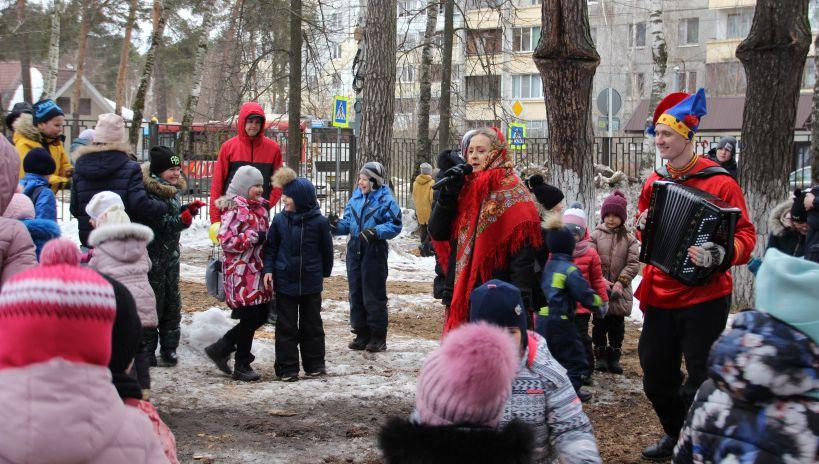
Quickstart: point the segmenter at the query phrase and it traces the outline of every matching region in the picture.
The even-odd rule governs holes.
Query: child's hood
[[[95,144],[81,147],[74,151],[71,156],[73,164],[75,165],[75,172],[83,177],[90,179],[102,179],[110,176],[115,172],[119,170],[130,161],[135,159],[131,146],[126,143],[114,143],[110,144]]]
[[[147,244],[154,239],[153,231],[148,227],[140,224],[129,223],[125,224],[106,225],[92,231],[88,240],[89,245],[109,255],[120,262],[135,262],[147,254]]]
[[[150,162],[144,162],[141,166],[142,173],[146,190],[148,193],[164,199],[174,198],[179,192],[187,189],[187,185],[183,176],[180,176],[178,183],[175,186],[170,184],[154,175],[150,171]]]

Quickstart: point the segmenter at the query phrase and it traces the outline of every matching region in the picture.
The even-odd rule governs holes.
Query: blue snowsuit
[[[347,246],[346,263],[348,278],[352,331],[368,329],[374,333],[386,333],[388,324],[386,283],[388,272],[387,262],[388,254],[388,245],[386,241],[397,236],[402,231],[402,220],[401,211],[388,186],[383,186],[365,195],[357,187],[345,208],[344,214],[333,231],[334,235],[351,235]],[[377,238],[368,242],[358,235],[370,228],[375,229]]]
[[[32,199],[35,209],[35,218],[57,221],[56,198],[50,187],[48,179],[44,176],[32,173],[26,173],[19,183],[23,188],[22,193]]]
[[[570,380],[576,391],[580,388],[582,377],[590,375],[591,371],[583,344],[574,323],[577,302],[591,309],[602,306],[602,300],[590,286],[577,267],[573,264],[571,256],[563,253],[552,253],[543,270],[541,286],[548,305],[539,309],[536,325],[536,332],[545,338],[550,351],[558,361],[567,371]]]

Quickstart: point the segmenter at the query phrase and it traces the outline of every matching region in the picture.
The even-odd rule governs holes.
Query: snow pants
[[[592,340],[589,334],[589,327],[591,318],[591,314],[582,313],[584,314],[576,314],[574,320],[574,324],[583,345],[588,364],[591,368],[590,375],[593,371],[594,361],[594,355],[593,351]]]
[[[591,370],[582,341],[573,321],[573,316],[551,314],[547,316],[538,316],[536,323],[536,332],[545,338],[549,350],[556,360],[567,370],[567,374],[575,390],[580,390],[582,378],[591,374]]]
[[[262,304],[239,308],[236,309],[241,310],[236,317],[239,319],[239,323],[225,333],[224,338],[236,346],[236,353],[235,358],[236,362],[248,365],[255,359],[251,353],[252,344],[255,333],[267,320],[270,307],[270,303],[264,303]],[[234,308],[234,312],[238,311]]]
[[[712,346],[726,326],[731,299],[730,295],[687,307],[670,309],[647,306],[644,315],[644,322],[638,346],[638,352],[643,375],[644,392],[651,403],[666,434],[677,439],[697,390],[707,377],[707,360]],[[681,369],[681,361],[684,356],[688,376],[685,380]]]
[[[279,293],[276,297],[277,312],[275,345],[276,357],[276,375],[280,377],[285,376],[298,376],[299,370],[299,353],[301,353],[302,366],[307,374],[325,370],[325,335],[320,313],[321,309],[321,293],[317,293],[298,296],[292,296]]]
[[[388,275],[387,259],[388,255],[388,243],[384,240],[377,240],[368,243],[357,238],[351,238],[347,245],[346,265],[349,289],[350,315],[351,324],[353,331],[369,329],[372,333],[386,333],[388,324],[386,280]]]
[[[158,327],[144,329],[143,338],[147,345],[147,350],[151,353],[155,353],[157,346],[163,351],[173,351],[178,348],[181,334],[181,299],[179,283],[179,262],[167,268],[152,268],[149,274],[149,280],[156,297],[158,322]]]

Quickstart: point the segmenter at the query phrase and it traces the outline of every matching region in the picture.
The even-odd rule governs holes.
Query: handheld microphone
[[[433,183],[432,189],[438,190],[456,179],[462,178],[464,176],[472,173],[473,169],[472,165],[468,164],[460,164],[449,169],[444,173],[444,177],[439,180],[434,184]]]

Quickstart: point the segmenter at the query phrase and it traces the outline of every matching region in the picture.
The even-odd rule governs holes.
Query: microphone
[[[468,174],[472,173],[473,169],[472,165],[468,164],[460,164],[453,167],[444,172],[444,176],[434,184],[433,183],[432,189],[438,190],[456,179],[461,178]]]

